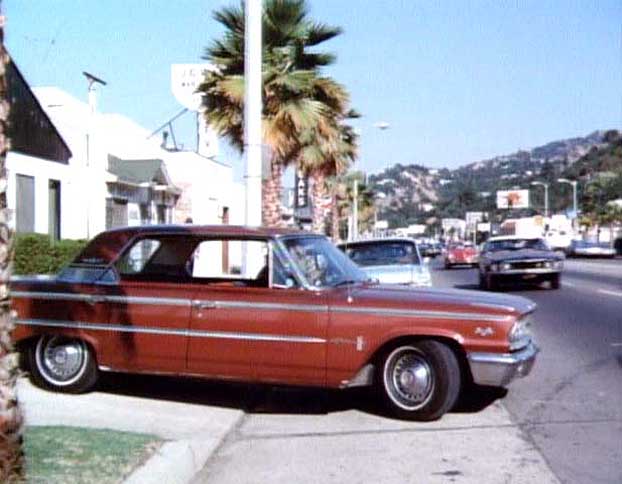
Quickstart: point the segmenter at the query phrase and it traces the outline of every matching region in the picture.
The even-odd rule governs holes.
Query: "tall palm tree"
[[[8,286],[11,270],[12,232],[7,224],[8,218],[6,192],[7,183],[6,162],[6,155],[9,148],[9,140],[6,135],[8,126],[9,97],[7,90],[6,70],[10,58],[4,47],[4,17],[0,15],[0,482],[15,482],[24,480],[24,464],[22,448],[22,429],[23,419],[16,392],[17,366],[10,335],[12,324],[10,311]]]
[[[358,113],[350,111],[345,114],[335,114],[335,120],[327,131],[311,134],[308,142],[301,151],[298,164],[301,171],[310,175],[313,179],[312,189],[313,209],[313,219],[312,228],[314,232],[323,233],[330,232],[334,239],[338,238],[338,227],[335,222],[338,218],[337,205],[337,183],[329,184],[328,179],[345,174],[357,157],[358,153],[358,136],[352,127],[344,122],[343,117],[352,118],[359,117]],[[329,217],[333,219],[330,229],[327,225]]]
[[[335,112],[348,101],[346,91],[330,78],[320,76],[319,69],[334,62],[335,57],[328,53],[309,52],[308,49],[341,34],[341,29],[309,20],[306,0],[266,0],[262,22],[263,35],[262,74],[263,109],[262,118],[263,143],[270,148],[270,170],[264,177],[262,201],[263,224],[270,225],[281,225],[280,197],[283,171],[287,165],[295,161],[304,144],[304,134],[323,129],[322,124],[328,126]],[[214,18],[226,28],[223,37],[214,41],[206,50],[204,58],[218,67],[217,71],[208,73],[198,91],[203,92],[206,121],[241,151],[243,150],[244,54],[244,12],[241,4],[239,7],[226,7],[214,13]]]

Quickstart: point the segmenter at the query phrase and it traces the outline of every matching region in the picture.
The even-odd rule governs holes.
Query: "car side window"
[[[243,285],[259,287],[267,287],[269,282],[268,251],[268,243],[263,240],[212,239],[202,241],[198,244],[187,262],[187,271],[193,280],[201,280],[206,282],[229,281],[234,285]]]

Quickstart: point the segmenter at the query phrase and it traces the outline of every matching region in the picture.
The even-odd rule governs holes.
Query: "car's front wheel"
[[[550,285],[551,289],[559,289],[561,285],[561,275],[559,274],[555,274],[550,280]]]
[[[43,388],[69,393],[80,393],[88,391],[95,385],[98,375],[98,371],[94,356],[92,351],[87,343],[79,339],[57,336],[44,335],[39,338],[36,343],[30,346],[28,354],[28,361],[32,379],[34,383]]]
[[[453,407],[459,395],[461,382],[460,366],[453,351],[445,344],[432,340],[425,340],[397,346],[386,352],[382,362],[381,370],[377,375],[378,379],[377,383],[386,406],[397,417],[410,420],[428,421],[438,419]]]

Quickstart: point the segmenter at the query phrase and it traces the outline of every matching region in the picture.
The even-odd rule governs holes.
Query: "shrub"
[[[68,240],[52,241],[48,235],[42,234],[16,234],[15,239],[15,249],[13,271],[14,275],[35,274],[55,274],[64,266],[72,260],[84,247],[87,241],[83,240]]]

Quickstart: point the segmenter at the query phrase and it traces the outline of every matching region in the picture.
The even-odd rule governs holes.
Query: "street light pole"
[[[575,180],[570,180],[563,178],[559,178],[557,181],[560,183],[564,183],[572,185],[573,191],[573,208],[574,218],[577,218],[578,213],[577,200],[577,186],[578,182]]]
[[[244,76],[245,80],[244,105],[244,136],[246,169],[245,178],[246,191],[245,208],[245,224],[251,226],[260,226],[262,222],[262,197],[261,193],[262,159],[262,135],[261,131],[262,117],[262,26],[262,0],[245,0],[245,49]]]
[[[545,194],[545,198],[544,203],[545,201],[544,213],[544,217],[548,219],[548,186],[550,186],[546,183],[537,181],[533,181],[532,183],[531,181],[531,185],[538,186],[543,186],[544,188]]]

